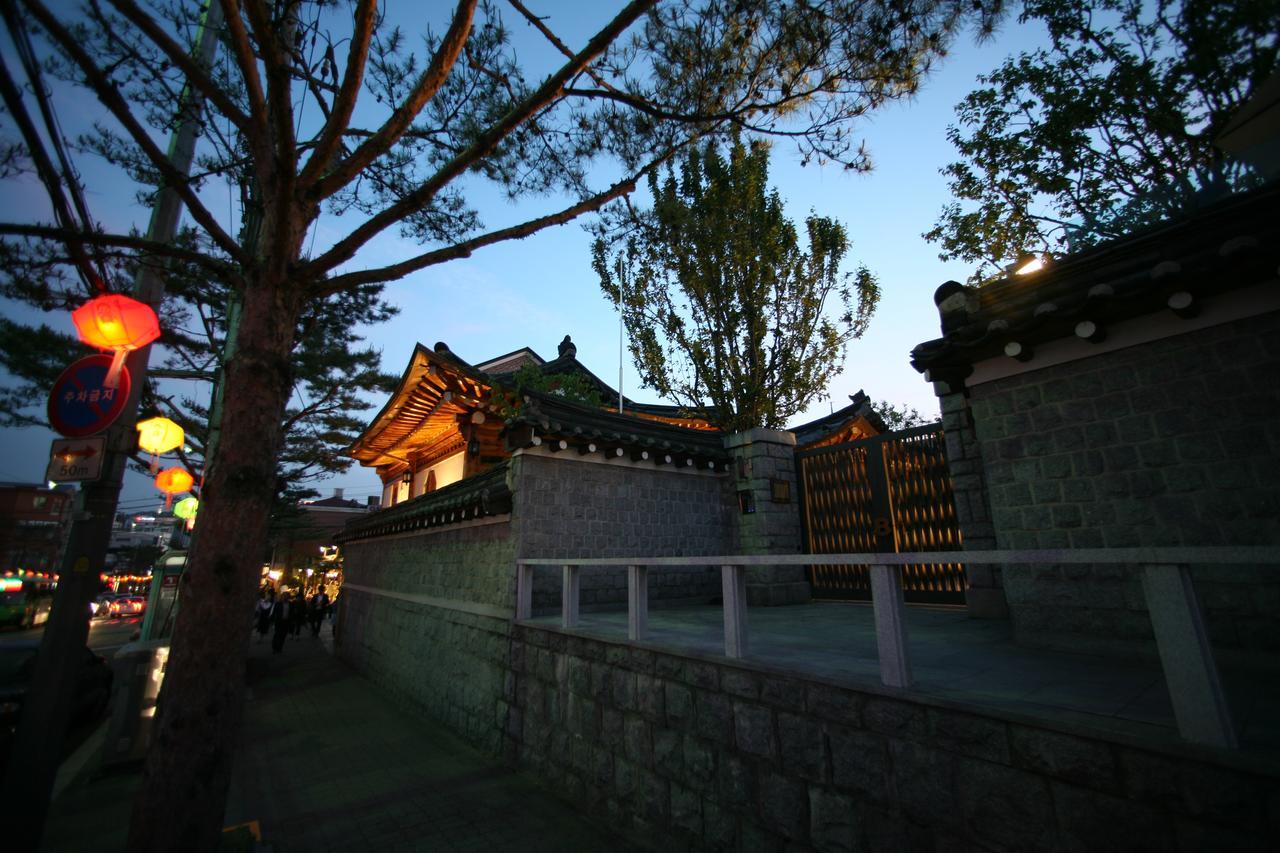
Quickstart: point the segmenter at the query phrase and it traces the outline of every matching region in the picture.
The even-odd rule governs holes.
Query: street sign
[[[50,458],[45,478],[47,481],[60,482],[96,480],[100,476],[105,452],[106,438],[100,436],[80,439],[57,439],[52,442]]]
[[[50,423],[57,432],[69,438],[80,438],[101,432],[109,427],[121,414],[128,400],[131,380],[127,368],[121,370],[117,388],[106,388],[103,384],[113,357],[106,355],[94,355],[80,359],[64,370],[55,383],[48,400],[48,415]]]

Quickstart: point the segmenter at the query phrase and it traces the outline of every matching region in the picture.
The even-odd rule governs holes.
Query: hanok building
[[[701,412],[690,412],[678,406],[639,403],[620,395],[577,360],[575,346],[568,335],[559,345],[557,358],[549,362],[527,347],[472,366],[458,357],[443,342],[430,349],[418,344],[393,396],[347,452],[363,465],[375,468],[382,483],[382,507],[388,508],[484,473],[506,462],[516,450],[539,447],[553,453],[563,450],[604,460],[626,460],[660,466],[726,472],[729,458],[720,433]],[[876,435],[884,428],[864,395],[858,394],[851,405],[795,430],[800,447],[817,447]],[[546,377],[578,377],[603,403],[597,408],[575,404],[555,394],[526,393],[517,401],[510,397],[518,370],[531,366]]]

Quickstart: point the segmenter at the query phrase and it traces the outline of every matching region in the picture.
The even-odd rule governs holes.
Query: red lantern
[[[72,318],[82,341],[99,349],[114,351],[113,361],[104,382],[104,387],[117,388],[119,374],[127,353],[150,343],[159,337],[160,331],[157,317],[153,309],[144,303],[119,294],[110,294],[95,297],[71,313]]]
[[[167,468],[160,472],[155,479],[156,488],[166,494],[165,510],[169,509],[172,504],[173,496],[190,490],[194,482],[192,475],[182,468]]]

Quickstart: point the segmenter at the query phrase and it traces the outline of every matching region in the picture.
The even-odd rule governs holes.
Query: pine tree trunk
[[[219,842],[233,755],[242,718],[250,616],[257,592],[275,486],[276,459],[282,438],[280,421],[292,387],[290,355],[300,301],[280,276],[252,281],[246,289],[239,329],[239,349],[227,366],[221,441],[211,468],[206,471],[197,541],[180,590],[180,606],[160,701],[155,737],[145,763],[143,783],[134,806],[129,835],[129,851],[214,851]]]

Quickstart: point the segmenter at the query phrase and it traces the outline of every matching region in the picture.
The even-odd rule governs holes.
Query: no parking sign
[[[78,360],[64,370],[55,383],[48,401],[48,415],[51,426],[59,433],[68,438],[80,438],[98,433],[108,428],[122,413],[129,397],[131,381],[127,368],[122,368],[117,388],[106,388],[103,384],[112,360],[110,355],[93,355]]]

